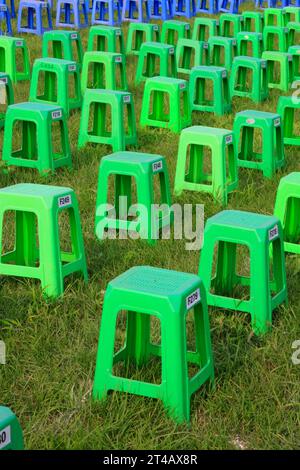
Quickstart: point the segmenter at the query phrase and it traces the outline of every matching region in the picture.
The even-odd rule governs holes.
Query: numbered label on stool
[[[2,430],[0,430],[0,449],[1,449],[7,446],[11,443],[11,428],[12,427],[8,426]]]
[[[188,310],[190,309],[200,301],[200,290],[199,288],[186,297],[186,309]]]
[[[156,172],[162,169],[163,168],[162,161],[157,161],[159,162],[156,162],[152,164],[152,168],[153,172]]]
[[[53,111],[52,114],[52,119],[57,119],[62,117],[62,111],[60,110],[56,110],[58,111]]]
[[[70,205],[72,202],[71,195],[65,195],[67,196],[63,196],[58,199],[58,205],[60,208],[63,207]]]
[[[268,233],[269,233],[269,241],[271,241],[278,237],[279,234],[278,225],[276,225],[271,229],[270,229]]]

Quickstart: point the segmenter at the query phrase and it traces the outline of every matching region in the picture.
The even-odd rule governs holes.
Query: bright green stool
[[[17,83],[18,81],[29,80],[30,78],[30,64],[29,60],[28,49],[25,40],[21,38],[17,38],[6,36],[0,36],[0,71],[9,74],[13,83]],[[17,56],[17,51],[21,49],[21,58]]]
[[[300,79],[300,45],[298,46],[290,46],[287,53],[292,55],[293,67],[293,81],[299,81]]]
[[[289,46],[288,35],[288,28],[286,27],[269,26],[265,26],[263,32],[263,42],[265,51],[272,51],[286,52]],[[278,47],[275,49],[276,42],[278,43]]]
[[[177,72],[183,74],[190,74],[193,67],[200,65],[206,65],[209,61],[208,43],[201,41],[189,39],[180,39],[177,44],[176,50],[176,54]]]
[[[281,179],[278,187],[274,211],[274,215],[280,219],[283,229],[284,251],[292,253],[300,254],[300,246],[299,242],[300,238],[300,226],[299,222],[300,202],[300,172],[293,172],[281,178]]]
[[[50,104],[54,104],[62,107],[66,115],[69,116],[70,112],[75,109],[81,108],[82,99],[81,94],[79,65],[75,62],[61,59],[49,58],[36,59],[33,66],[29,97],[29,101],[34,102],[44,102]],[[39,93],[42,88],[42,94]]]
[[[208,305],[219,308],[245,312],[251,314],[251,322],[254,333],[258,335],[266,333],[272,326],[272,311],[282,303],[287,301],[287,291],[282,229],[280,221],[277,217],[258,214],[245,211],[227,210],[218,213],[207,220],[204,232],[204,240],[199,267],[199,275],[206,289]],[[237,249],[238,245],[249,248],[250,268],[250,276],[239,274],[239,260]],[[217,247],[216,271],[213,275],[214,255]],[[269,275],[271,265],[273,269],[273,276]],[[249,292],[244,292],[245,288],[249,288]]]
[[[159,237],[160,231],[165,227],[169,227],[172,222],[171,201],[168,170],[165,158],[159,155],[124,151],[105,156],[101,160],[99,170],[95,225],[96,236],[100,240],[104,238],[106,230],[122,230],[136,238],[137,233],[143,239],[147,240],[149,244],[153,245]],[[159,204],[161,211],[152,211],[155,203],[155,195],[154,178],[158,174],[160,190],[160,199]],[[108,193],[109,181],[113,177],[114,183],[114,205],[110,206]],[[132,195],[133,191],[132,180],[136,182],[137,196],[136,210],[132,211]]]
[[[228,200],[228,194],[236,189],[238,185],[237,164],[233,135],[232,131],[227,130],[201,126],[193,126],[185,129],[181,132],[179,145],[174,188],[174,194],[179,195],[185,190],[211,193],[214,199],[226,207]],[[211,153],[211,172],[207,172],[205,165],[205,150],[209,149]],[[189,151],[190,157],[187,174],[186,167]]]
[[[114,152],[125,150],[126,146],[136,144],[137,139],[135,117],[133,102],[131,93],[112,90],[97,90],[89,89],[85,92],[82,109],[78,142],[78,148],[82,147],[88,142],[112,145]],[[128,129],[126,132],[126,119],[128,123]],[[92,125],[90,122],[92,114]],[[108,115],[111,116],[109,120]]]
[[[267,80],[269,88],[275,88],[279,89],[283,91],[288,91],[292,82],[293,78],[293,59],[291,54],[282,52],[274,51],[263,51],[262,57],[267,63]],[[277,75],[275,65],[276,61],[279,65],[280,69],[279,74],[279,78]]]
[[[215,19],[201,17],[200,19],[196,17],[194,21],[192,37],[193,40],[202,41],[207,41],[209,37],[214,36],[218,36],[219,32],[219,20]]]
[[[130,54],[139,55],[140,50],[141,46],[144,42],[160,42],[160,32],[159,25],[155,24],[145,23],[139,23],[131,22],[129,25],[127,39],[126,50],[126,54]]]
[[[254,32],[261,33],[263,32],[264,24],[264,19],[262,13],[258,12],[250,11],[246,11],[242,14],[244,19],[243,24],[243,30],[247,32]]]
[[[225,13],[220,15],[219,22],[220,20],[219,26],[220,36],[235,38],[236,38],[238,33],[243,30],[243,16],[238,14],[235,14]]]
[[[265,26],[271,26],[284,27],[286,24],[286,12],[284,8],[266,8],[264,11],[264,22]]]
[[[87,51],[97,51],[117,53],[124,54],[125,50],[122,29],[119,27],[108,26],[102,25],[98,25],[90,27],[88,37],[88,42]]]
[[[18,420],[13,412],[8,408],[0,405],[0,450],[24,450],[23,433],[20,425]]]
[[[264,101],[268,96],[267,72],[266,69],[266,61],[255,57],[237,56],[233,61],[230,78],[230,94],[232,99],[235,96],[244,97],[248,98],[257,103]],[[252,75],[252,80],[248,81],[247,76],[248,70]]]
[[[81,272],[87,282],[87,272],[83,241],[80,224],[79,213],[76,196],[72,189],[63,187],[34,184],[19,184],[0,189],[0,226],[2,235],[4,226],[7,221],[4,217],[7,212],[13,212],[15,219],[15,246],[12,252],[2,253],[3,235],[0,241],[1,254],[0,263],[0,275],[8,276],[32,278],[40,280],[44,296],[56,298],[64,293],[64,278],[76,272]],[[71,248],[67,251],[61,250],[59,231],[59,216],[63,211],[69,218]]]
[[[214,368],[205,291],[201,280],[196,275],[146,266],[137,266],[120,275],[109,283],[105,294],[98,348],[93,395],[95,400],[104,400],[110,390],[120,391],[162,400],[165,407],[172,418],[179,423],[190,420],[190,397],[207,381],[214,385]],[[152,356],[162,358],[162,376],[159,384],[117,376],[113,374],[113,364],[124,362],[126,367],[132,361],[137,367],[146,366]],[[127,311],[126,338],[124,347],[114,353],[117,317],[121,310]],[[188,349],[186,330],[187,315],[192,310],[194,324],[195,348]],[[158,319],[161,324],[161,343],[157,344],[151,341],[151,317]],[[197,371],[189,378],[188,363],[197,366]]]
[[[175,57],[175,49],[172,45],[151,42],[142,44],[138,58],[138,62],[136,71],[135,82],[136,85],[150,78],[157,76],[157,75],[165,77],[175,77],[177,73]]]
[[[126,75],[125,55],[116,53],[91,51],[84,54],[81,79],[81,89],[83,95],[87,88],[108,89],[125,91],[128,89]],[[90,82],[89,78],[89,71],[92,70],[92,78]]]
[[[81,70],[83,55],[83,49],[80,34],[76,31],[53,30],[51,31],[47,31],[43,34],[42,41],[42,57],[51,57],[59,59],[69,60],[74,61],[78,63]]]
[[[14,104],[14,93],[12,83],[9,75],[5,73],[0,73],[0,95],[3,101],[3,105],[6,105],[6,110],[2,109],[0,113],[0,129],[4,127],[5,119],[6,112],[7,106]]]
[[[285,12],[285,18],[286,24],[289,22],[300,22],[300,8],[298,7],[289,6],[284,8]]]
[[[174,132],[178,133],[184,128],[191,125],[191,114],[189,102],[188,81],[166,77],[155,77],[147,80],[145,86],[142,103],[142,107],[140,121],[140,126],[146,126],[167,128]],[[167,95],[169,99],[169,109],[164,109],[164,102]],[[153,105],[151,110],[151,97],[153,97]]]
[[[29,168],[36,168],[42,174],[55,171],[56,168],[63,166],[71,167],[72,163],[67,124],[62,107],[41,103],[20,103],[9,106],[6,113],[4,133],[3,154],[2,158],[6,166],[17,166]],[[53,128],[55,124],[58,127],[60,136],[55,142],[59,141],[60,148],[53,148]],[[18,125],[21,126],[21,147],[14,151],[16,137],[18,130]]]
[[[231,112],[231,104],[229,90],[228,74],[226,69],[222,67],[208,66],[199,66],[193,68],[191,72],[189,84],[191,110],[194,111],[213,112],[215,114],[220,116]],[[212,94],[211,99],[207,98],[206,90],[211,82]]]
[[[261,33],[251,32],[239,32],[237,35],[237,48],[239,56],[250,56],[258,58],[262,58],[261,57],[263,50],[263,46],[262,35]]]
[[[289,46],[299,45],[300,24],[300,23],[296,22],[290,22],[287,24],[288,34],[288,42]]]
[[[274,175],[276,170],[283,167],[285,163],[281,119],[279,114],[250,110],[246,110],[236,114],[233,128],[237,147],[238,162],[238,166],[254,169],[261,170],[264,176],[271,179]],[[254,133],[255,129],[261,130],[261,152],[254,152],[255,135]]]
[[[228,72],[230,72],[232,65],[233,60],[237,52],[237,43],[235,38],[230,38],[218,36],[214,36],[209,38],[208,42],[210,57],[210,64],[221,67],[225,67]]]
[[[167,20],[162,23],[161,43],[177,46],[176,45],[179,39],[184,38],[190,38],[191,33],[190,24],[186,22],[175,20]]]
[[[283,124],[283,139],[284,145],[289,145],[300,146],[300,134],[297,135],[294,129],[295,119],[295,111],[300,109],[300,98],[291,96],[280,96],[278,101],[277,108],[277,112],[281,117]]]

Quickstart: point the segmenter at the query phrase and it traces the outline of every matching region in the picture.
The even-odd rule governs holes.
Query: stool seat
[[[130,269],[116,278],[110,281],[110,285],[115,291],[125,295],[130,291],[135,295],[148,295],[151,299],[166,300],[171,301],[179,295],[187,295],[191,290],[196,289],[199,283],[199,278],[197,275],[180,272],[147,266],[138,266]],[[148,297],[144,297],[146,303]]]
[[[241,229],[241,231],[237,232],[235,237],[233,233],[231,234],[232,238],[241,240],[243,236],[243,232],[247,237],[250,230],[251,231],[255,232],[255,236],[262,237],[258,234],[261,230],[265,231],[265,230],[273,228],[278,222],[278,218],[270,215],[264,215],[250,212],[246,211],[232,210],[225,210],[227,211],[222,211],[215,215],[209,218],[209,224],[218,225],[222,230],[227,227],[231,229],[233,226],[237,229]]]

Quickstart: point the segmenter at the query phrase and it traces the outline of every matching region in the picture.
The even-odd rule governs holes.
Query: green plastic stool
[[[94,399],[99,400],[105,399],[110,389],[162,400],[165,407],[172,418],[178,423],[190,421],[190,397],[207,381],[214,385],[214,368],[205,291],[201,280],[196,275],[145,266],[137,266],[120,275],[109,283],[105,294],[98,348],[93,395]],[[138,367],[146,365],[152,356],[161,357],[162,365],[161,384],[156,384],[113,375],[113,364],[120,362],[127,364],[132,362]],[[128,311],[127,318],[125,346],[114,354],[114,348],[117,318],[120,310]],[[187,315],[192,310],[194,324],[195,348],[188,348],[186,331]],[[161,344],[154,344],[151,340],[151,317],[158,319],[161,324]],[[189,363],[198,367],[189,378]]]
[[[105,238],[105,232],[109,229],[122,230],[136,238],[136,234],[153,246],[156,242],[162,228],[170,226],[172,222],[171,201],[168,170],[165,158],[159,155],[124,151],[105,156],[101,160],[99,171],[95,226],[96,235],[100,240]],[[155,201],[154,178],[158,174],[160,190],[160,211],[152,211]],[[114,181],[114,206],[109,205],[108,191],[110,176]],[[137,191],[136,211],[132,212],[132,197],[133,191],[132,180],[135,180]],[[113,208],[113,214],[110,213]]]
[[[92,26],[89,30],[87,51],[93,51],[108,52],[124,54],[125,50],[122,29],[118,27],[109,26],[101,25],[95,25],[97,26]]]
[[[273,26],[284,27],[286,24],[286,12],[284,8],[266,8],[264,11],[264,22],[265,26]]]
[[[244,21],[243,22],[243,30],[247,32],[254,32],[261,33],[263,32],[264,24],[264,19],[262,13],[258,12],[250,11],[244,11],[243,14]]]
[[[186,38],[190,38],[191,32],[190,23],[176,20],[167,20],[162,23],[161,42],[165,44],[176,46],[179,39]]]
[[[42,57],[51,57],[59,59],[69,60],[77,62],[81,69],[83,57],[83,49],[82,44],[81,37],[79,33],[75,31],[54,30],[52,31],[48,31],[43,34],[42,41]]]
[[[286,24],[289,22],[300,22],[300,8],[298,7],[289,6],[284,8],[285,12],[285,18]]]
[[[291,54],[282,52],[274,51],[263,51],[262,57],[267,63],[267,80],[269,88],[275,88],[279,89],[283,91],[288,91],[292,82],[293,78],[293,58]],[[279,77],[278,77],[276,72],[275,63],[278,63],[280,68]]]
[[[15,246],[13,250],[4,254],[2,250],[3,240],[3,235],[0,239],[1,256],[0,261],[0,275],[40,279],[44,297],[56,298],[64,293],[64,278],[76,272],[81,272],[87,282],[87,272],[83,241],[80,224],[79,213],[76,196],[72,189],[63,187],[34,184],[18,184],[0,189],[0,226],[2,235],[4,226],[8,221],[5,217],[7,212],[13,212],[15,223]],[[63,211],[69,217],[70,225],[70,235],[71,247],[66,251],[62,249],[59,233],[59,216]]]
[[[300,146],[300,134],[297,135],[296,131],[294,130],[295,118],[295,111],[300,109],[300,98],[295,97],[291,96],[280,96],[278,101],[277,108],[277,112],[281,117],[283,124],[283,139],[284,145],[289,145]]]
[[[235,38],[236,38],[238,33],[243,30],[243,23],[244,19],[242,15],[236,14],[224,13],[226,14],[221,14],[219,19],[220,23],[219,26],[220,36]]]
[[[204,240],[199,267],[199,276],[203,281],[207,296],[208,305],[216,307],[249,313],[251,317],[251,323],[254,333],[258,335],[265,334],[272,326],[272,311],[282,303],[287,301],[287,291],[282,229],[280,221],[277,217],[258,214],[244,211],[228,210],[218,213],[207,220],[204,232]],[[238,245],[249,248],[250,268],[250,275],[239,275],[238,254],[237,249]],[[216,270],[213,275],[214,253],[217,247]],[[272,265],[273,275],[269,272]],[[248,288],[250,293],[243,291]]]
[[[174,132],[179,133],[182,129],[191,125],[191,114],[189,101],[188,82],[184,80],[165,77],[155,77],[147,79],[145,86],[142,103],[142,107],[140,121],[140,126],[146,126],[167,128]],[[165,109],[164,103],[167,96],[169,99],[169,109]],[[153,104],[151,108],[151,97],[153,100]]]
[[[230,79],[230,92],[231,98],[237,96],[251,99],[258,104],[268,98],[268,89],[267,78],[266,61],[255,57],[237,56],[233,61]],[[248,81],[247,74],[249,70],[253,78]]]
[[[233,60],[237,52],[237,42],[235,38],[230,38],[218,36],[214,36],[209,38],[208,43],[209,47],[210,59],[210,64],[220,67],[225,67],[228,72],[230,72],[232,65]]]
[[[265,26],[263,32],[263,42],[265,51],[272,51],[287,52],[289,45],[288,32],[288,28],[286,27],[269,26]],[[277,42],[277,48],[275,47]]]
[[[81,80],[81,90],[83,95],[87,88],[108,89],[126,91],[128,90],[126,75],[125,55],[107,52],[98,52],[93,51],[84,53]],[[90,69],[92,78],[89,81],[89,73]]]
[[[299,222],[300,200],[300,172],[293,172],[281,178],[281,179],[278,187],[274,211],[274,215],[280,219],[283,229],[284,251],[286,252],[300,254],[300,246],[299,242],[300,238],[300,226]]]
[[[194,21],[192,37],[193,40],[200,41],[207,41],[209,37],[214,36],[218,36],[219,32],[219,20],[210,18],[203,18],[205,17],[198,18],[196,17]]]
[[[88,89],[85,93],[83,102],[78,141],[78,148],[82,147],[88,142],[107,144],[112,146],[114,152],[125,150],[127,145],[135,145],[137,140],[135,116],[133,101],[131,93],[111,90],[96,90]],[[90,126],[90,119],[91,113],[93,120]],[[128,122],[128,129],[126,132],[126,125]],[[107,119],[110,113],[111,118]]]
[[[0,405],[0,450],[24,450],[23,433],[20,425],[18,420],[13,412],[8,408]]]
[[[158,43],[150,42],[148,43],[143,43],[140,49],[140,53],[139,53],[135,79],[135,84],[137,85],[143,81],[156,76],[169,77],[175,77],[177,73],[176,67],[175,52],[174,46]]]
[[[290,46],[287,53],[292,55],[293,67],[293,80],[295,81],[299,81],[300,79],[300,45],[298,46]]]
[[[299,45],[300,24],[300,23],[296,22],[290,22],[287,24],[288,34],[288,42],[289,46]]]
[[[46,173],[62,166],[72,167],[71,153],[69,141],[67,124],[62,107],[49,105],[44,103],[29,103],[20,103],[9,106],[6,115],[4,133],[3,154],[2,158],[7,166],[17,166],[29,168],[36,168],[41,174]],[[53,147],[53,129],[54,123],[58,123],[60,138],[59,137],[60,148],[58,149]],[[16,145],[15,140],[18,133],[18,123],[21,127],[21,147],[16,149]],[[58,140],[56,136],[56,145]]]
[[[79,65],[75,62],[61,59],[49,58],[36,59],[33,66],[29,97],[29,101],[34,102],[44,102],[50,104],[54,104],[62,107],[66,116],[69,116],[70,112],[75,109],[81,108],[82,100],[81,94]],[[43,92],[39,95],[41,88]]]
[[[9,75],[5,73],[0,73],[0,98],[1,96],[0,103],[5,106],[6,106],[6,109],[2,109],[0,113],[0,129],[4,127],[6,111],[8,105],[14,104],[14,95],[12,83]]]
[[[209,63],[209,58],[208,43],[201,41],[189,39],[180,39],[177,44],[176,50],[176,54],[177,72],[183,74],[190,74],[193,67],[200,65],[205,65]]]
[[[238,162],[238,166],[254,169],[261,170],[264,176],[271,179],[274,175],[276,170],[283,167],[285,163],[281,119],[279,114],[250,110],[246,110],[236,114],[233,128],[237,147]],[[256,128],[261,130],[261,152],[255,152],[254,149],[255,136],[254,132]]]
[[[241,32],[237,34],[237,48],[239,56],[250,56],[258,58],[262,58],[261,57],[263,50],[263,46],[262,35],[261,33],[251,32]]]
[[[228,194],[238,188],[237,162],[234,143],[234,137],[232,131],[210,127],[196,126],[192,126],[182,131],[180,138],[174,188],[174,194],[179,195],[185,190],[211,193],[214,199],[226,207],[228,200]],[[205,166],[205,148],[210,150],[211,154],[211,166],[212,170],[208,172]],[[190,157],[187,174],[186,168],[189,151]]]
[[[26,43],[24,39],[5,36],[0,36],[0,71],[9,74],[13,83],[17,83],[18,81],[29,80],[30,78],[30,67],[28,51]],[[21,51],[21,57],[18,57],[17,50]]]
[[[140,55],[139,54],[141,46],[144,42],[160,42],[160,30],[159,25],[155,24],[145,23],[137,23],[131,22],[129,25],[127,38],[126,49],[126,54]]]
[[[189,84],[191,110],[195,111],[212,112],[216,115],[222,116],[223,114],[231,112],[231,103],[230,99],[228,75],[227,71],[224,67],[206,66],[200,66],[192,68]],[[211,100],[207,95],[207,88],[211,83],[212,93]]]

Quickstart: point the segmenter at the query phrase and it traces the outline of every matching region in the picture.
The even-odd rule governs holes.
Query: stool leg
[[[172,318],[167,321],[162,330],[164,336],[162,339],[163,382],[165,382],[165,387],[163,397],[164,404],[169,410],[172,417],[179,423],[189,421],[190,417],[190,400],[188,388],[188,377],[187,358],[186,345],[185,328],[185,315],[175,315],[174,312],[170,312]]]
[[[264,243],[263,246],[256,247],[255,256],[252,256],[251,263],[251,283],[250,287],[252,307],[251,316],[251,323],[254,333],[258,335],[266,333],[270,329],[272,322],[271,296],[269,278],[269,252],[268,247],[266,247]]]
[[[233,291],[236,278],[236,244],[228,242],[220,241],[218,245],[218,251],[217,266],[215,282],[215,290],[217,295],[231,295]]]
[[[118,219],[122,219],[126,220],[128,216],[128,211],[132,201],[131,194],[131,176],[123,175],[116,175],[115,180],[115,203],[116,215]]]
[[[34,159],[34,158],[37,154],[37,146],[36,131],[36,127],[35,123],[27,121],[23,121],[22,128],[22,142],[23,158]]]
[[[99,400],[103,400],[106,398],[108,390],[110,390],[109,383],[112,372],[114,351],[115,333],[117,312],[112,313],[110,308],[106,306],[104,301],[101,323],[96,363],[96,366],[93,389],[93,398]]]
[[[150,339],[150,315],[146,314],[139,313],[133,312],[128,312],[127,323],[127,332],[126,345],[125,356],[127,360],[132,360],[139,367],[147,363],[150,355],[149,351]]]
[[[36,243],[36,217],[34,213],[20,211],[16,211],[15,215],[16,219],[16,256],[15,260],[17,265],[32,266],[34,268],[37,257],[38,251]]]

